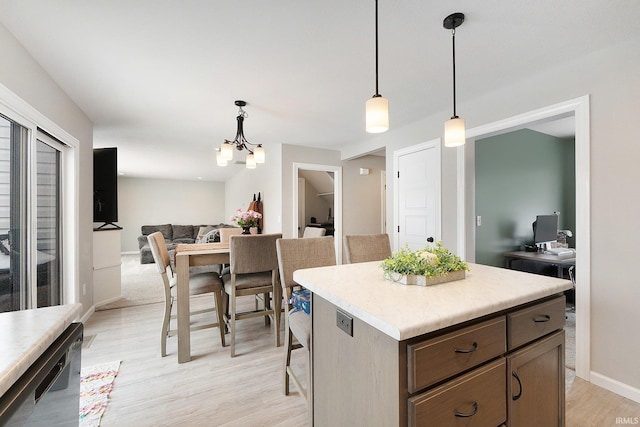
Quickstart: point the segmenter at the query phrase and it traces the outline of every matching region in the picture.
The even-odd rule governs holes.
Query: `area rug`
[[[109,395],[113,388],[114,380],[118,373],[121,361],[111,362],[89,366],[81,369],[80,399],[79,422],[79,427],[96,427],[100,426],[100,420],[107,408]]]

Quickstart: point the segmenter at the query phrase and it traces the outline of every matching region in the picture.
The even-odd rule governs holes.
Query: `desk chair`
[[[226,321],[231,333],[231,357],[235,357],[236,322],[243,319],[264,316],[266,321],[269,316],[274,316],[275,342],[276,347],[280,345],[279,323],[281,307],[280,287],[278,277],[278,262],[276,252],[276,240],[282,237],[282,234],[264,234],[260,235],[243,235],[231,236],[229,241],[230,257],[229,273],[223,276],[224,290],[230,302],[226,305],[229,311],[226,315]],[[237,313],[237,298],[248,295],[255,295],[263,294],[264,307],[244,313]],[[273,296],[274,307],[271,307],[270,292]]]
[[[170,263],[170,256],[162,233],[156,232],[146,236],[158,271],[162,276],[164,287],[164,299],[165,303],[163,319],[161,329],[161,357],[166,356],[166,340],[168,336],[176,335],[177,330],[170,330],[170,320],[177,317],[171,314],[173,306],[176,300],[177,288],[177,277]],[[189,274],[189,295],[200,295],[213,292],[215,300],[215,307],[191,312],[192,315],[207,312],[216,311],[218,321],[215,323],[192,327],[191,331],[214,327],[218,327],[222,346],[225,347],[225,334],[224,330],[222,282],[216,272]]]
[[[345,235],[344,243],[345,249],[345,254],[347,263],[356,263],[383,260],[391,256],[391,249],[388,234],[372,234],[370,235]]]
[[[293,272],[298,269],[332,265],[336,265],[336,259],[333,235],[325,237],[298,239],[279,239],[276,243],[280,280],[287,305],[285,311],[285,337],[284,386],[283,390],[285,395],[289,395],[289,379],[291,378],[301,394],[309,405],[311,401],[311,363],[310,356],[311,334],[311,317],[303,311],[295,311],[289,302],[292,296],[292,287],[300,287],[293,279]],[[308,371],[307,382],[308,386],[306,392],[290,365],[291,353],[293,349],[305,348],[307,355]],[[294,337],[298,341],[297,345],[292,342]]]

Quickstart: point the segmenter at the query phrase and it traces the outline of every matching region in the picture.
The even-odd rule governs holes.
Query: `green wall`
[[[501,267],[505,267],[504,252],[522,249],[524,244],[533,242],[532,223],[538,214],[550,214],[560,212],[559,229],[568,229],[575,233],[575,145],[573,140],[564,140],[530,130],[523,130],[475,141],[475,195],[476,215],[481,216],[481,226],[476,226],[476,263]],[[569,239],[569,245],[573,246],[574,239]]]

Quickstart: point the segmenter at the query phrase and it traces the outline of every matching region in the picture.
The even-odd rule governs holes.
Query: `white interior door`
[[[436,242],[441,239],[440,232],[441,228],[440,219],[440,181],[440,140],[436,140],[394,152],[395,185],[394,198],[396,199],[395,250],[409,246],[412,250],[421,249],[429,242]]]

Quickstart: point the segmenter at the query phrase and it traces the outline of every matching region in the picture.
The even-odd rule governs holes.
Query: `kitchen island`
[[[564,421],[564,291],[573,287],[570,281],[481,265],[471,264],[465,279],[427,287],[404,285],[384,280],[379,262],[298,270],[294,274],[295,280],[312,291],[312,419],[316,426],[345,425],[390,426],[397,425],[455,425],[464,418],[472,425],[499,425],[509,420],[509,426],[528,425],[516,421],[529,419],[542,410],[530,408],[532,402],[544,403],[552,423],[547,424],[542,420],[536,425],[563,425]],[[535,386],[527,383],[529,376],[534,376]]]

